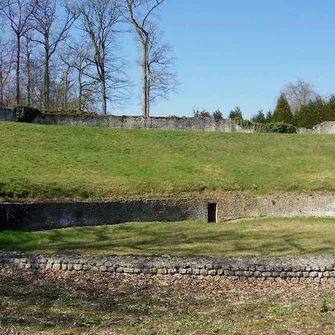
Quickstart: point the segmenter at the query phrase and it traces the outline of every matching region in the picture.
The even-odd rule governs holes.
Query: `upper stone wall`
[[[0,121],[10,121],[14,122],[15,121],[13,117],[13,114],[11,109],[4,109],[0,108]]]
[[[216,121],[212,118],[189,118],[185,117],[181,118],[170,117],[151,117],[149,118],[129,116],[122,116],[100,115],[96,116],[80,115],[48,115],[48,114],[38,118],[33,122],[48,125],[60,125],[83,126],[92,126],[118,128],[133,129],[150,129],[173,130],[206,131],[233,132],[252,132],[252,129],[245,129],[237,125],[234,121],[227,119]]]
[[[151,129],[174,130],[230,132],[254,133],[257,128],[257,123],[252,127],[242,127],[238,125],[231,119],[225,119],[216,121],[211,117],[204,118],[184,117],[155,117],[145,118],[141,116],[136,116],[92,115],[67,115],[43,114],[42,116],[35,119],[33,123],[48,125],[81,126],[108,127],[113,128],[136,129]],[[300,128],[296,129],[299,134],[335,134],[335,121],[326,121],[313,127],[313,129]],[[14,121],[13,115],[11,109],[0,109],[0,121]]]
[[[87,126],[135,129],[150,129],[173,130],[206,131],[231,132],[253,132],[253,128],[244,128],[238,125],[232,119],[224,119],[219,121],[215,121],[214,118],[172,117],[154,117],[146,118],[139,116],[124,116],[102,115],[93,116],[89,115],[65,115],[43,114],[42,116],[35,119],[34,123],[49,125]],[[14,121],[11,110],[7,109],[0,109],[0,121]]]

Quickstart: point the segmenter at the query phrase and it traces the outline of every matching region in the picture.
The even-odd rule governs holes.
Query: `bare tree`
[[[14,60],[13,62],[14,56],[14,49],[11,49],[8,43],[2,42],[0,39],[0,107],[7,107],[8,105],[5,101],[5,96],[6,92],[5,89],[10,79],[13,68]],[[8,53],[8,49],[10,50]]]
[[[24,35],[23,42],[23,54],[25,58],[25,62],[26,82],[26,102],[28,106],[30,106],[32,102],[32,59],[33,49],[36,45],[33,41],[33,31],[31,30]]]
[[[150,36],[155,30],[152,29],[153,25],[149,20],[150,17],[153,13],[165,0],[126,0],[126,3],[130,21],[138,37],[141,47],[142,53],[141,57],[142,79],[142,115],[149,118],[150,110],[150,44],[150,40],[154,40]]]
[[[102,113],[107,115],[107,99],[116,105],[121,103],[125,96],[129,82],[124,71],[125,63],[122,58],[116,55],[115,50],[117,47],[117,34],[121,32],[120,27],[122,17],[119,0],[84,0],[77,6],[82,17],[83,25],[83,30],[89,38],[95,54],[91,60],[96,68],[96,75],[88,74],[94,80],[99,82],[101,89],[101,99]]]
[[[294,112],[300,108],[302,106],[308,104],[309,101],[314,100],[317,96],[317,94],[314,89],[313,86],[299,78],[298,78],[296,82],[293,83],[291,82],[285,85],[284,89],[283,89],[282,93],[284,93],[288,101],[292,111]]]
[[[94,93],[97,82],[96,80],[90,79],[95,76],[92,73],[91,69],[93,65],[92,59],[94,58],[92,55],[92,50],[89,44],[82,41],[82,43],[75,43],[72,45],[68,45],[64,51],[60,56],[63,63],[69,67],[74,69],[77,73],[77,109],[82,110],[87,109],[89,105],[94,103],[92,97],[94,97]]]
[[[47,111],[50,107],[50,61],[60,43],[66,39],[70,29],[75,21],[78,17],[78,13],[68,6],[65,6],[65,16],[63,22],[57,26],[55,26],[60,19],[57,13],[57,0],[38,0],[36,8],[33,16],[34,28],[41,38],[34,40],[44,47],[44,78],[43,83],[44,107]]]
[[[6,0],[5,6],[1,9],[4,16],[8,19],[11,28],[15,35],[16,43],[16,104],[20,104],[21,97],[20,96],[20,70],[21,48],[21,42],[22,38],[31,28],[30,22],[29,22],[36,7],[36,2],[33,0]]]
[[[172,68],[174,64],[174,58],[169,55],[171,48],[167,43],[160,43],[160,33],[157,26],[151,23],[148,30],[149,34],[148,53],[148,69],[147,67],[148,74],[148,116],[150,109],[150,105],[160,99],[167,99],[170,93],[176,91],[178,85],[177,76]]]

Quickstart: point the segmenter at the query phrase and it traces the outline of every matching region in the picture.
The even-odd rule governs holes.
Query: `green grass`
[[[126,130],[102,128],[47,126],[10,123],[1,122],[0,127],[0,197],[8,199],[26,198],[30,200],[56,200],[69,199],[73,200],[114,199],[137,197],[176,196],[188,196],[204,194],[219,194],[230,191],[254,194],[267,194],[285,192],[335,192],[335,158],[333,154],[335,147],[334,137],[329,135],[297,135],[224,133]]]
[[[0,251],[17,251],[31,253],[73,253],[102,255],[115,254],[164,254],[192,256],[198,255],[219,256],[273,256],[298,255],[335,255],[335,219],[263,219],[245,220],[219,224],[207,224],[195,222],[147,223],[133,223],[110,226],[75,228],[35,232],[20,232],[8,231],[0,233]]]

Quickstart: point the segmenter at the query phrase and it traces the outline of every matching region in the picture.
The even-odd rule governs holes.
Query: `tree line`
[[[55,0],[0,0],[1,23],[0,29],[0,107],[12,107],[16,105],[34,106],[44,110],[74,109],[83,111],[99,109],[102,114],[107,114],[107,102],[112,108],[126,104],[132,95],[133,85],[128,76],[127,70],[128,60],[120,52],[124,35],[131,33],[135,35],[135,42],[141,50],[138,63],[141,68],[141,86],[142,114],[147,118],[150,114],[150,106],[159,100],[167,98],[170,93],[176,90],[178,84],[174,70],[174,59],[171,55],[171,47],[163,41],[156,14],[165,0],[69,0],[64,2]]]
[[[251,121],[258,123],[277,122],[282,122],[291,124],[297,127],[310,128],[322,122],[335,120],[335,95],[332,95],[328,98],[324,98],[317,94],[316,92],[310,84],[300,79],[299,79],[294,83],[290,83],[285,86],[278,99],[274,112],[270,111],[265,115],[261,109],[258,113],[251,118]]]

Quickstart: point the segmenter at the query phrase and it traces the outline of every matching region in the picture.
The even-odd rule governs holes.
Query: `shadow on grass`
[[[112,226],[68,229],[29,233],[25,232],[5,232],[0,234],[1,250],[6,251],[21,251],[31,253],[41,253],[45,252],[56,253],[109,254],[167,254],[191,256],[199,255],[218,256],[244,256],[248,255],[263,256],[282,256],[291,254],[302,255],[314,254],[319,255],[334,254],[334,243],[325,232],[319,236],[319,241],[315,243],[315,234],[294,232],[293,228],[289,234],[286,230],[263,231],[261,226],[256,230],[246,229],[242,226],[236,225],[236,229],[225,229],[215,230],[213,226],[187,223],[174,224],[134,224]]]
[[[11,270],[0,275],[0,325],[7,327],[27,327],[43,330],[50,328],[70,328],[83,329],[98,325],[105,319],[117,323],[128,318],[147,316],[149,312],[149,306],[154,306],[160,303],[153,298],[154,294],[148,287],[141,289],[129,283],[125,285],[121,282],[113,282],[107,278],[100,281],[98,277],[91,276],[98,280],[93,283],[87,278],[79,275],[57,278],[56,274],[53,278],[47,277],[40,273],[29,271]],[[79,330],[79,334],[84,333]]]

